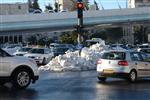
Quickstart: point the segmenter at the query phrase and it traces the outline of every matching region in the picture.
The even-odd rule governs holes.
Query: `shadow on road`
[[[14,99],[15,100],[27,98],[26,99],[28,98],[33,99],[37,100],[36,99],[38,95],[38,92],[36,90],[28,88],[26,89],[21,90],[17,89],[10,87],[12,88],[5,86],[0,86],[0,100],[3,100],[3,98],[6,99],[10,100],[9,99],[13,100]]]
[[[126,89],[135,90],[145,90],[150,89],[149,85],[150,83],[150,78],[148,79],[149,78],[145,79],[142,79],[138,80],[134,83],[131,83],[125,80],[118,79],[106,80],[106,82],[104,82],[98,81],[97,84],[98,87],[101,86],[108,88],[119,89],[128,90]]]
[[[133,84],[137,85],[135,84],[139,85],[138,84],[140,85],[145,84],[143,85],[150,84],[150,78],[146,78],[144,79],[140,79],[135,82],[136,83],[131,83],[126,80],[120,79],[106,80],[106,82],[103,82],[99,81],[97,82],[105,85],[125,85],[129,84],[129,85]]]

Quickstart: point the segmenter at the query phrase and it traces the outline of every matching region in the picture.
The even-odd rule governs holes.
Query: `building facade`
[[[128,8],[132,8],[141,7],[150,7],[150,0],[128,0]]]
[[[12,15],[23,14],[27,14],[28,12],[28,3],[17,3],[11,4],[5,3],[1,3],[0,6],[0,15]]]
[[[128,0],[128,8],[135,8],[135,0]]]

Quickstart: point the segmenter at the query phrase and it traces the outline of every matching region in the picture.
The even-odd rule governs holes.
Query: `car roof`
[[[130,50],[107,50],[109,51],[104,51],[104,53],[107,52],[136,52],[138,51]]]

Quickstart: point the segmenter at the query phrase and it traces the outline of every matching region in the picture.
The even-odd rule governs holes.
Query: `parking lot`
[[[147,79],[139,80],[135,83],[132,84],[120,79],[113,79],[111,78],[106,81],[106,83],[102,83],[97,80],[96,75],[96,71],[84,71],[82,72],[63,72],[59,73],[49,72],[41,72],[39,81],[35,84],[30,85],[27,89],[23,90],[16,90],[13,88],[9,87],[9,84],[6,84],[4,87],[0,86],[0,100],[149,100],[150,98],[150,88],[149,83],[150,85],[150,79]]]

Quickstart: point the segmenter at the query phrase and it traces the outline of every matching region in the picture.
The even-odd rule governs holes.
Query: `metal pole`
[[[79,17],[79,14],[78,17],[78,21],[77,28],[78,36],[77,40],[79,49],[82,49],[80,48],[81,44],[81,35],[83,31],[83,11],[79,12],[78,10],[78,14],[80,13],[81,13],[82,16]],[[82,0],[77,0],[78,4],[79,2],[82,3]]]

